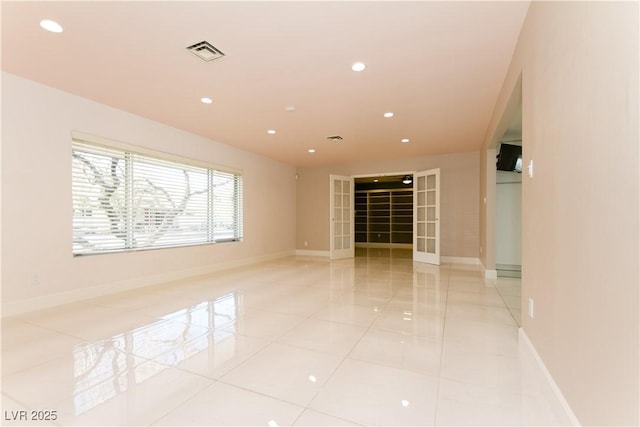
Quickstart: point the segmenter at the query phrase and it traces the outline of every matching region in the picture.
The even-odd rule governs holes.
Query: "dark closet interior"
[[[406,244],[411,245],[413,241],[413,184],[411,175],[390,176],[355,178],[355,242],[369,244]]]

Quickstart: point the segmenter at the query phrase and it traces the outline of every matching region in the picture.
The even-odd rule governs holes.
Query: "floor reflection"
[[[382,250],[366,248],[355,259],[334,261],[292,257],[112,296],[21,316],[2,324],[2,404],[9,411],[51,408],[59,412],[58,425],[269,425],[461,425],[561,425],[567,421],[544,376],[537,374],[537,362],[519,345],[515,316],[520,299],[519,283],[511,279],[486,280],[479,265],[449,264],[435,266],[412,262],[410,250]]]
[[[160,320],[103,340],[75,345],[73,353],[74,363],[74,406],[76,415],[82,414],[120,394],[134,391],[136,385],[140,384],[163,371],[205,351],[213,350],[214,346],[226,340],[235,339],[234,325],[240,311],[241,296],[233,291],[211,301],[207,301],[164,315]],[[220,347],[226,349],[226,358],[233,358],[233,345]],[[225,359],[225,351],[215,354],[218,361]],[[158,363],[143,363],[159,356]]]
[[[495,279],[496,287],[501,297],[517,324],[521,327],[522,322],[521,315],[521,278],[514,278],[500,277]]]

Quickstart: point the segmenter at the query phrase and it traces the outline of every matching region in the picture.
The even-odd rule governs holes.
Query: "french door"
[[[350,258],[354,257],[354,246],[353,193],[354,185],[353,178],[349,177],[334,175],[330,175],[330,258],[335,259]]]
[[[438,265],[440,265],[440,225],[439,221],[440,213],[440,169],[434,169],[425,171],[414,173],[414,228],[413,257],[414,261]]]

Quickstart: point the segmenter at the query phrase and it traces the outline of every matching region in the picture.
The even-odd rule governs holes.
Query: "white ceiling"
[[[328,1],[324,2],[213,2],[115,1],[93,2],[2,2],[2,68],[6,71],[228,144],[294,165],[301,166],[479,150],[530,2],[401,2]],[[227,55],[211,62],[203,62],[184,48],[206,39]],[[47,33],[38,26],[42,19],[53,19],[65,27],[62,34]],[[350,66],[358,60],[367,63],[366,71],[354,73]],[[326,141],[327,135],[342,135],[342,142]],[[214,104],[201,104],[200,97],[212,97]],[[382,117],[387,110],[396,113],[390,120]],[[296,112],[284,111],[287,106],[296,106]],[[401,138],[411,138],[410,144],[400,143]],[[268,128],[277,130],[275,135],[267,135]]]

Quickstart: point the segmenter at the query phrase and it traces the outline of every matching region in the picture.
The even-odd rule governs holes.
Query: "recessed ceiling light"
[[[378,183],[380,181],[378,179],[374,179],[373,181],[374,183]]]
[[[43,20],[40,22],[40,26],[44,29],[48,31],[56,33],[60,33],[63,32],[63,28],[61,25],[54,21],[50,20]]]
[[[386,118],[390,118],[394,116],[394,113],[392,112],[386,112],[385,114],[384,112],[384,117]]]
[[[292,105],[290,106],[288,106],[284,109],[288,112],[294,112],[296,111],[296,107]]]
[[[271,135],[272,135],[276,134],[276,130],[270,129],[271,130],[267,130],[267,133]]]
[[[408,138],[404,138],[400,141],[403,143],[407,143],[410,142],[410,139]]]
[[[352,65],[352,70],[356,72],[360,72],[364,70],[366,67],[366,65],[362,62],[357,62]]]
[[[210,104],[214,102],[213,101],[212,99],[207,97],[203,97],[202,99],[201,97],[201,102],[206,104]]]
[[[314,153],[317,151],[314,149],[309,149],[308,152],[310,153]]]

